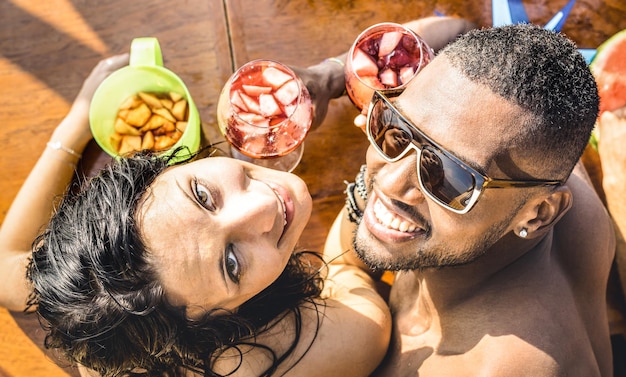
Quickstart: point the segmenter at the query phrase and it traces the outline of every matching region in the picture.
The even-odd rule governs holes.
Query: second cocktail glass
[[[434,56],[433,50],[427,45],[425,41],[411,30],[399,24],[387,22],[373,25],[366,29],[357,37],[348,54],[345,67],[346,85],[346,90],[351,100],[359,110],[367,109],[369,103],[375,90],[381,90],[403,88]]]
[[[292,70],[283,64],[272,60],[255,60],[245,64],[234,73],[222,90],[218,103],[217,114],[218,125],[222,133],[231,144],[231,154],[235,157],[263,166],[285,171],[292,171],[298,164],[302,156],[304,146],[303,142],[311,126],[313,114],[311,97],[305,86]]]

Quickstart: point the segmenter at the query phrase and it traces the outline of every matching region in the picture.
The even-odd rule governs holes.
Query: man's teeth
[[[400,218],[388,211],[386,207],[382,204],[380,200],[376,200],[374,204],[374,214],[381,224],[389,228],[403,232],[413,232],[419,227],[414,224]]]

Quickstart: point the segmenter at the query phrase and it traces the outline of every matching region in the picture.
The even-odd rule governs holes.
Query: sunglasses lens
[[[445,155],[429,146],[425,146],[422,150],[420,161],[420,177],[423,187],[434,197],[450,207],[457,210],[462,210],[468,205],[476,183],[473,175]]]
[[[402,156],[414,140],[421,146],[421,155],[419,163],[419,169],[421,184],[426,193],[444,205],[456,210],[464,210],[468,205],[476,184],[474,176],[460,165],[432,146],[428,145],[429,142],[425,139],[402,119],[397,112],[382,99],[376,98],[369,116],[368,135],[372,143],[384,157],[392,161]]]
[[[398,158],[407,148],[412,140],[412,134],[410,130],[386,103],[379,100],[374,106],[371,112],[369,122],[369,135],[370,139],[379,152],[387,158],[391,160]]]

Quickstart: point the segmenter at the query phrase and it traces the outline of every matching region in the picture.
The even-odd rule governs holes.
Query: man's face
[[[415,152],[411,152],[395,163],[387,163],[371,145],[367,154],[369,181],[372,188],[362,221],[356,234],[355,242],[359,253],[368,264],[381,269],[400,270],[467,264],[482,255],[512,229],[513,220],[523,202],[524,191],[517,189],[486,189],[470,212],[463,214],[454,213],[422,194],[418,181]],[[505,148],[517,131],[511,125],[523,117],[521,109],[493,93],[487,88],[470,81],[449,64],[445,56],[440,56],[428,65],[399,97],[390,100],[409,121],[449,152],[479,171],[493,178],[520,178],[503,173],[529,170],[529,162],[520,160],[518,151]],[[424,179],[438,179],[433,176]]]

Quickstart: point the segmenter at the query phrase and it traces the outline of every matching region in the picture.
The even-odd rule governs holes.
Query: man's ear
[[[543,235],[552,228],[572,206],[572,194],[570,189],[566,186],[561,186],[551,191],[548,196],[540,197],[531,200],[523,210],[520,222],[516,226],[514,231],[517,235],[525,228],[527,235],[525,238],[535,238]]]

